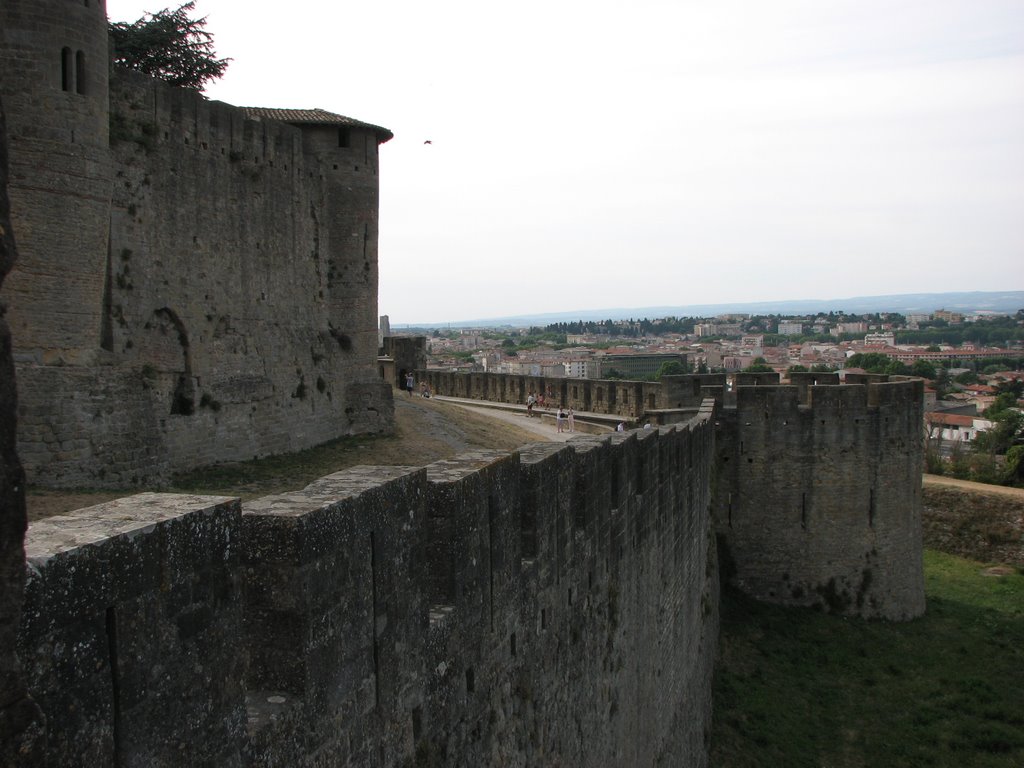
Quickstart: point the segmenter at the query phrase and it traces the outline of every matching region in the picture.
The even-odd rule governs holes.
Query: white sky
[[[841,297],[935,291],[1024,290],[1024,0],[555,0],[500,3],[481,0],[293,1],[198,0],[195,13],[206,16],[219,55],[234,58],[223,79],[206,89],[209,96],[235,105],[324,109],[387,127],[396,137],[381,148],[380,309],[394,325],[600,308]],[[131,20],[179,1],[107,0],[110,20]]]

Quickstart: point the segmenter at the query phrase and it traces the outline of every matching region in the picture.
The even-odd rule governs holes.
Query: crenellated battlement
[[[843,385],[835,373],[794,373],[790,384],[782,385],[776,373],[724,374],[671,376],[656,383],[536,378],[495,374],[426,374],[431,385],[463,397],[521,403],[528,392],[554,390],[557,403],[583,409],[585,404],[598,413],[618,413],[634,422],[664,423],[691,417],[701,402],[715,401],[714,521],[731,582],[764,600],[817,607],[840,613],[896,619],[912,618],[924,612],[920,535],[923,395],[923,382],[917,378],[876,375],[851,375]]]
[[[844,385],[836,373],[793,373],[790,385],[781,385],[778,373],[736,373],[731,378],[726,374],[690,374],[664,377],[657,382],[536,377],[513,374],[479,373],[455,373],[429,370],[416,372],[417,380],[425,382],[435,394],[509,404],[524,404],[529,394],[545,393],[548,407],[562,406],[589,413],[623,416],[632,422],[668,423],[690,417],[709,397],[725,408],[760,408],[787,411],[797,406],[811,407],[823,415],[847,414],[853,409],[865,410],[868,406],[910,410],[923,401],[923,385],[920,378],[850,373]]]
[[[897,619],[911,618],[924,612],[920,533],[921,506],[923,385],[918,379],[846,385],[739,386],[735,393],[735,404],[722,407],[716,415],[716,457],[715,525],[732,582],[763,600],[826,608],[831,611]]]
[[[513,455],[484,450],[424,467],[358,467],[323,478],[301,490],[244,503],[224,498],[143,494],[36,523],[28,530],[28,583],[19,646],[31,689],[48,718],[48,764],[112,764],[118,759],[155,764],[314,765],[391,765],[429,754],[438,764],[653,764],[668,756],[686,764],[703,765],[717,627],[717,584],[710,514],[713,409],[710,404],[687,424],[525,448]]]
[[[526,446],[513,454],[482,450],[423,467],[358,467],[323,478],[304,489],[251,501],[145,494],[41,522],[30,528],[28,586],[19,643],[32,691],[47,714],[52,764],[72,763],[79,753],[100,764],[122,754],[157,763],[182,760],[230,765],[316,764],[324,754],[338,765],[390,765],[424,755],[441,764],[652,764],[665,757],[702,766],[717,623],[719,557],[725,578],[759,598],[849,614],[905,620],[924,610],[920,541],[920,443],[911,436],[921,407],[921,382],[909,381],[737,386],[732,406],[706,400],[681,424]],[[695,378],[682,386],[704,392],[709,381]]]

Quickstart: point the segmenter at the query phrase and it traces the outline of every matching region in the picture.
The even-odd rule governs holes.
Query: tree
[[[922,359],[916,359],[911,367],[912,375],[931,380],[935,380],[937,373],[934,364],[929,361]]]
[[[165,9],[131,22],[116,22],[109,25],[115,64],[154,76],[176,86],[201,90],[207,82],[222,76],[231,58],[217,59],[213,48],[212,35],[205,31],[206,18],[192,19],[188,14],[195,9],[193,0],[173,10]]]
[[[1024,428],[1024,414],[1014,407],[1016,399],[1012,392],[1004,392],[996,396],[994,404],[984,411],[984,416],[993,422],[993,426],[988,430],[978,433],[975,439],[975,445],[979,451],[997,454],[1004,454],[1015,444]]]
[[[958,384],[967,385],[976,384],[979,380],[977,374],[972,371],[964,371],[952,379]]]
[[[753,373],[758,372],[773,372],[774,370],[767,362],[765,358],[759,356],[754,358],[751,365],[744,369],[744,372],[749,372]]]
[[[1017,484],[1024,483],[1024,446],[1018,445],[1010,448],[1007,452],[1002,481],[1007,484]]]
[[[655,380],[659,380],[664,376],[682,375],[688,373],[686,366],[682,363],[678,361],[665,361],[660,367],[655,376]]]
[[[890,359],[886,355],[879,353],[871,352],[869,353],[856,353],[850,356],[846,362],[847,367],[859,367],[870,373],[883,373],[885,368],[890,363]]]

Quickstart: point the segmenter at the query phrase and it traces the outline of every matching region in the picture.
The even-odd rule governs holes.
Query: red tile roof
[[[255,120],[269,119],[296,125],[335,125],[369,129],[377,133],[379,140],[383,143],[393,138],[392,132],[385,128],[326,111],[318,108],[310,109],[286,109],[255,107],[241,107],[246,116]]]
[[[965,415],[936,412],[930,412],[925,414],[926,421],[931,424],[938,424],[950,426],[973,427],[975,417]]]

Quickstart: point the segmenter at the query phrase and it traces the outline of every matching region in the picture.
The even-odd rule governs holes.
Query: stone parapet
[[[837,613],[903,620],[923,614],[925,606],[920,526],[923,447],[921,436],[923,386],[920,379],[852,385],[739,386],[735,406],[722,408],[716,416],[717,473],[715,499],[716,531],[728,561],[731,581],[757,597],[773,602],[820,607]]]
[[[242,682],[246,656],[239,652],[243,617],[237,589],[240,509],[236,499],[144,493],[32,524],[26,538],[27,579],[18,646],[30,690],[46,717],[45,765],[192,764],[240,765],[246,722]]]
[[[512,454],[481,450],[423,468],[357,467],[319,480],[304,489],[240,504],[232,499],[143,494],[34,524],[28,534],[28,590],[19,639],[31,690],[47,713],[47,764],[394,765],[572,764],[576,765],[707,764],[703,735],[710,719],[710,687],[718,630],[716,566],[709,506],[714,412],[710,404],[686,424],[533,446]]]

